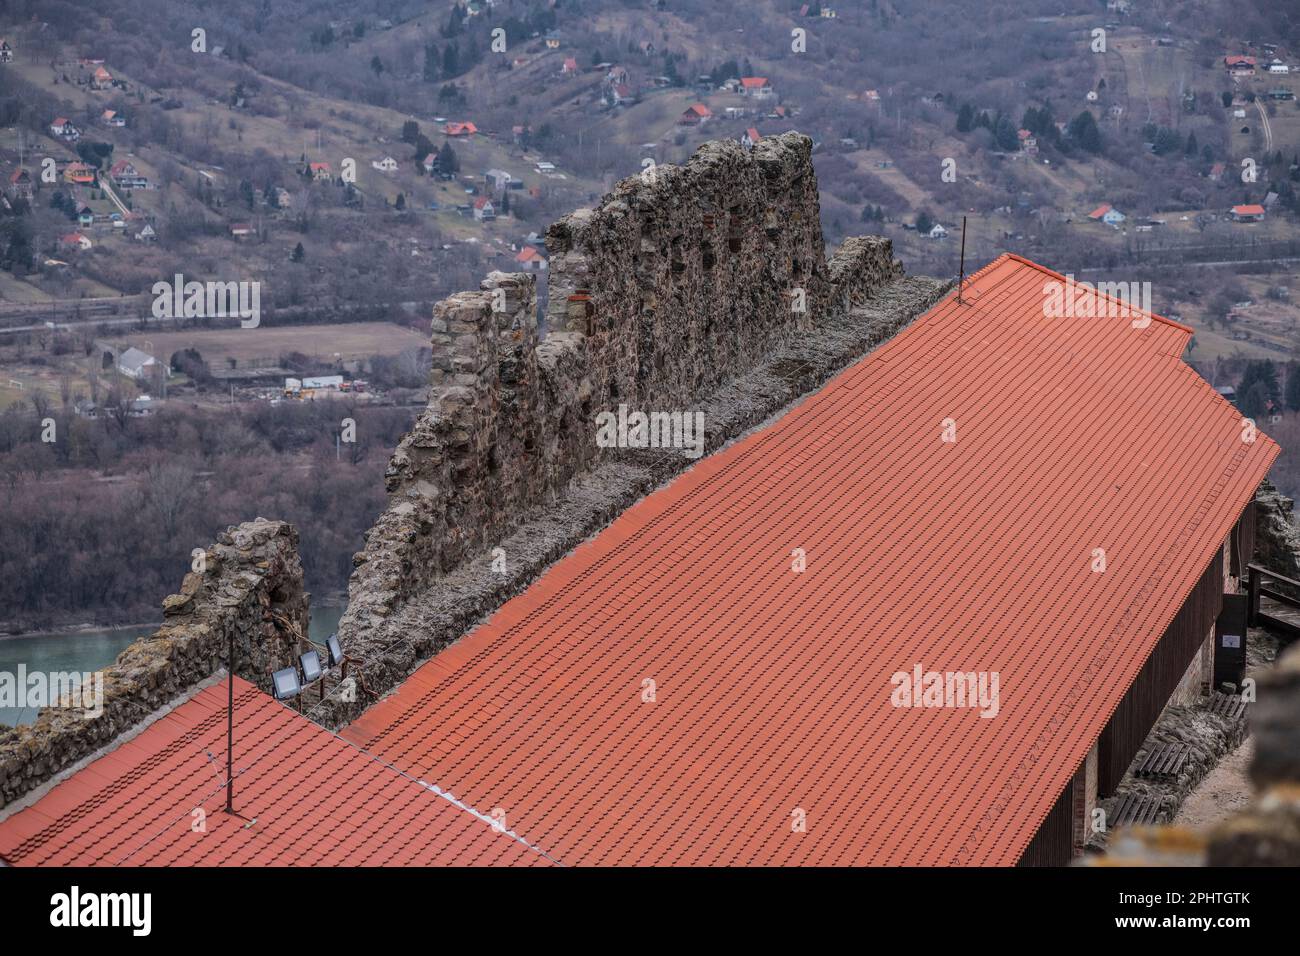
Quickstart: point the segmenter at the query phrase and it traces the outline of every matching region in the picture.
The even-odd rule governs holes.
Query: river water
[[[111,664],[120,652],[137,639],[155,633],[158,624],[99,631],[82,630],[0,638],[0,673],[17,674],[18,664],[24,665],[27,672],[93,672]],[[321,642],[334,631],[344,610],[344,606],[324,606],[312,609],[309,631],[312,640]],[[0,707],[0,726],[12,726],[33,722],[38,714],[35,708]]]

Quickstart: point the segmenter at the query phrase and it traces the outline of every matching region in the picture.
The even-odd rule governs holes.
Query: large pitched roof
[[[1010,254],[970,277],[961,306],[951,296],[776,422],[699,463],[567,556],[469,636],[429,661],[342,734],[397,767],[452,790],[471,807],[504,807],[517,834],[565,864],[1011,864],[1016,862],[1278,454],[1269,438],[1243,441],[1242,416],[1180,359],[1192,332],[1164,318],[1049,318],[1045,285],[1065,278]],[[891,676],[918,666],[937,671],[997,671],[1001,706],[993,720],[967,709],[893,707]],[[807,571],[791,570],[795,548],[806,551]],[[956,425],[956,442],[940,441],[945,419]],[[1105,572],[1093,572],[1096,548],[1105,548]],[[806,833],[791,826],[804,813]]]
[[[126,742],[83,767],[32,804],[0,822],[0,859],[11,865],[109,866],[408,865],[467,864],[549,865],[546,857],[467,809],[362,752],[242,680],[236,679],[235,728],[235,808],[243,817],[225,814],[226,683],[207,687]],[[204,831],[193,830],[195,808],[204,810]]]

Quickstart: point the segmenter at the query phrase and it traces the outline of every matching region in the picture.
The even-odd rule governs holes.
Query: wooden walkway
[[[1289,586],[1293,593],[1300,594],[1300,582],[1283,576],[1255,564],[1249,564],[1248,569],[1247,589],[1250,603],[1248,622],[1251,627],[1262,627],[1277,635],[1283,648],[1300,639],[1300,600],[1281,590],[1278,586]]]

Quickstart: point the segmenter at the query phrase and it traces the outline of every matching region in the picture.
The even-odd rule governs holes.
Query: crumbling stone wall
[[[1283,576],[1300,580],[1300,529],[1296,528],[1293,519],[1294,501],[1283,495],[1267,478],[1255,494],[1255,536],[1253,561]],[[1284,591],[1293,590],[1281,582],[1276,582],[1273,586]]]
[[[284,522],[259,519],[226,529],[204,553],[203,570],[186,573],[180,591],[163,600],[164,622],[156,632],[129,645],[104,672],[103,713],[90,719],[80,709],[43,708],[34,724],[0,730],[0,807],[5,805],[106,744],[187,689],[224,666],[230,638],[234,637],[237,674],[269,691],[269,674],[293,661],[308,630],[308,595],[304,592],[296,529]]]
[[[493,272],[476,291],[458,293],[435,305],[432,326],[433,376],[429,406],[393,455],[386,479],[391,504],[368,534],[349,587],[349,606],[339,628],[345,643],[388,618],[401,603],[557,500],[576,477],[627,452],[597,447],[596,415],[624,404],[641,411],[697,411],[710,392],[756,367],[783,343],[833,322],[903,275],[888,240],[875,237],[848,240],[829,265],[825,259],[810,138],[790,133],[766,139],[751,151],[734,142],[705,143],[685,166],[660,166],[649,176],[624,179],[595,210],[580,210],[556,222],[546,234],[550,258],[548,334],[539,344],[534,276]]]

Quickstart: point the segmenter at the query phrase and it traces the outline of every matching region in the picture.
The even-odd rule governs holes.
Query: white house
[[[54,136],[63,138],[71,141],[75,141],[80,138],[80,132],[70,120],[64,117],[59,117],[54,120],[49,127],[51,132]]]
[[[395,172],[398,168],[398,163],[392,156],[386,156],[381,159],[376,161],[372,161],[372,167],[377,170],[384,172]]]
[[[1268,72],[1272,74],[1289,74],[1289,66],[1279,60],[1275,59],[1268,64]]]
[[[118,367],[120,372],[130,378],[138,380],[151,374],[154,367],[161,366],[159,360],[137,348],[131,347],[123,351],[118,357]]]
[[[520,270],[525,271],[545,271],[548,267],[548,261],[535,247],[525,245],[516,256],[515,260]]]
[[[940,224],[935,223],[932,227],[928,234],[929,238],[934,239],[942,239],[947,237],[947,230]]]

